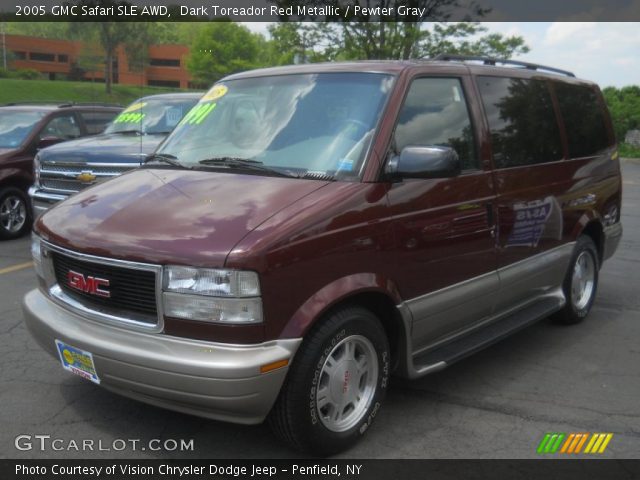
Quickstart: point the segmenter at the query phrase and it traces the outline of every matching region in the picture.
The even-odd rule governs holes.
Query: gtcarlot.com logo
[[[578,454],[582,453],[587,454],[600,454],[604,453],[613,436],[613,433],[546,433],[542,439],[537,449],[537,454]]]

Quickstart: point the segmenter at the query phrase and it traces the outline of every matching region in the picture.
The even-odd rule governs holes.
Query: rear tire
[[[325,456],[340,452],[354,445],[368,430],[379,411],[387,389],[390,369],[390,355],[388,341],[384,330],[378,318],[368,310],[354,306],[344,308],[332,314],[307,334],[288,373],[287,378],[268,420],[273,433],[292,448],[316,456]]]
[[[590,311],[596,296],[598,282],[599,260],[597,249],[592,239],[588,236],[583,235],[578,238],[563,285],[563,289],[566,299],[566,304],[562,309],[552,316],[553,321],[563,324],[576,324],[582,322],[587,316]]]
[[[0,240],[6,240],[18,238],[25,234],[31,228],[31,213],[27,195],[20,189],[13,187],[0,188]]]

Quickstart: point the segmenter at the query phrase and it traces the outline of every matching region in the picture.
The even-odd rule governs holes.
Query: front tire
[[[563,289],[566,299],[566,305],[552,317],[554,321],[563,324],[576,324],[582,322],[590,311],[596,296],[598,283],[599,263],[599,256],[593,240],[588,236],[582,235],[577,240],[568,271],[563,284]]]
[[[390,355],[388,341],[384,330],[378,318],[368,310],[354,306],[336,311],[309,332],[299,350],[292,365],[275,406],[269,416],[269,423],[275,434],[292,448],[318,456],[334,454],[349,448],[361,438],[372,424],[382,404],[387,388],[390,369]]]
[[[31,215],[27,195],[20,189],[13,187],[0,188],[0,240],[6,240],[18,238],[26,233],[29,229],[31,225]]]

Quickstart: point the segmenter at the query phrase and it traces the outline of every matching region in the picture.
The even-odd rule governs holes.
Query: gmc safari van
[[[363,62],[305,65],[252,71],[229,76],[213,86],[142,168],[81,192],[46,212],[35,224],[32,249],[40,286],[24,298],[24,317],[32,334],[66,369],[115,392],[157,406],[214,419],[247,424],[269,421],[278,437],[291,446],[320,456],[346,449],[364,435],[379,415],[391,374],[414,378],[434,372],[547,316],[568,324],[582,322],[594,304],[600,267],[615,251],[620,239],[621,175],[612,124],[598,87],[567,72],[536,65],[490,59],[444,56],[430,61]]]

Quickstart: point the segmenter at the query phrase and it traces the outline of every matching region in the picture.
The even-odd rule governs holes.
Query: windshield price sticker
[[[146,115],[142,113],[121,113],[114,121],[114,123],[140,123]]]
[[[215,108],[217,104],[214,102],[201,102],[191,109],[183,119],[180,123],[180,125],[197,125],[201,123]]]
[[[202,101],[211,101],[216,100],[220,98],[226,94],[228,90],[227,86],[223,84],[216,85],[208,92],[202,97]]]

